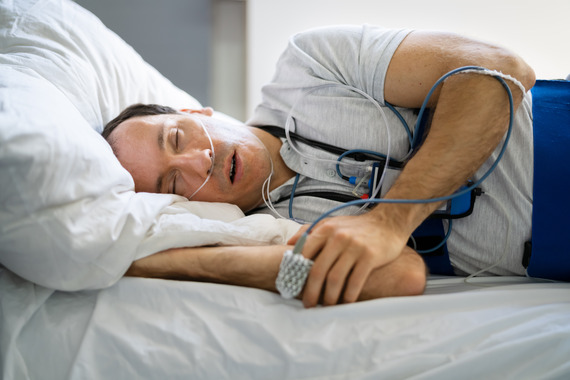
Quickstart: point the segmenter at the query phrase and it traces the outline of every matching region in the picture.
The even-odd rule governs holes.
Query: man
[[[388,173],[381,189],[385,199],[429,199],[451,195],[470,178],[478,178],[496,158],[495,150],[508,128],[509,102],[504,88],[494,77],[473,73],[450,76],[431,96],[429,131],[421,146],[408,157],[408,136],[395,115],[387,112],[385,120],[374,103],[362,97],[361,91],[381,104],[388,103],[398,107],[404,119],[414,125],[417,110],[433,85],[443,74],[462,66],[481,66],[516,78],[527,91],[535,84],[534,72],[523,60],[502,48],[444,33],[382,29],[368,26],[325,28],[296,35],[280,58],[274,80],[263,89],[263,101],[245,126],[235,126],[211,118],[211,108],[180,113],[144,110],[134,117],[127,111],[109,124],[104,133],[124,167],[133,175],[136,191],[173,192],[196,200],[234,203],[245,211],[264,212],[262,192],[283,213],[293,201],[292,216],[309,222],[338,203],[334,200],[299,195],[319,188],[346,195],[353,191],[360,196],[363,189],[338,177],[351,169],[343,164],[337,173],[333,164],[313,158],[335,156],[299,143],[300,156],[293,145],[257,127],[274,126],[284,129],[289,118],[292,131],[303,137],[345,149],[367,149],[391,154],[389,158],[406,160],[404,169]],[[425,282],[424,263],[407,244],[410,235],[442,202],[404,204],[380,203],[366,213],[323,219],[311,230],[301,253],[314,262],[302,295],[305,306],[314,306],[320,300],[326,305],[372,297],[422,293]],[[493,274],[525,274],[521,261],[524,243],[530,239],[532,203],[532,130],[530,98],[508,79],[516,111],[513,135],[500,167],[482,185],[487,195],[478,200],[473,215],[456,222],[447,244],[456,273],[470,273],[497,263],[504,243],[506,257]],[[131,275],[176,276],[179,265],[205,270],[185,277],[271,288],[267,283],[276,277],[282,247],[251,251],[243,247],[190,248],[150,257],[132,265]],[[237,274],[236,266],[207,256],[225,249],[224,259],[235,260],[252,272]],[[212,260],[205,269],[200,267],[202,260]],[[252,284],[243,278],[252,275]]]

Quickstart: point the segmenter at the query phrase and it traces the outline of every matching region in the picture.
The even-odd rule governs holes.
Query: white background
[[[518,53],[534,68],[538,78],[544,79],[565,78],[570,72],[570,27],[567,22],[570,15],[570,0],[481,0],[477,1],[421,0],[247,0],[246,34],[247,58],[246,115],[250,116],[255,105],[260,103],[260,87],[271,79],[275,63],[279,55],[286,45],[289,36],[299,31],[318,26],[334,24],[373,24],[388,27],[402,27],[451,31],[504,46]]]

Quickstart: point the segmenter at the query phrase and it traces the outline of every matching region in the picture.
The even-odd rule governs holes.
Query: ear
[[[182,112],[191,113],[189,114],[198,113],[207,116],[212,116],[214,111],[213,110],[211,107],[204,107],[206,108],[198,109],[183,109],[179,110]]]

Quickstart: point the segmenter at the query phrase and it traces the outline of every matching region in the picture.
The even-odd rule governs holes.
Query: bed
[[[129,46],[91,14],[69,0],[0,0],[0,372],[3,379],[256,379],[537,378],[564,379],[570,377],[570,284],[515,277],[488,278],[430,277],[425,296],[382,299],[353,304],[306,310],[298,300],[285,300],[275,294],[261,290],[217,284],[122,277],[132,261],[174,246],[283,243],[299,226],[267,216],[244,217],[240,210],[230,205],[193,202],[171,195],[134,193],[132,180],[99,134],[103,125],[127,105],[138,102],[162,103],[181,108],[201,107],[195,99],[175,86],[149,65]]]

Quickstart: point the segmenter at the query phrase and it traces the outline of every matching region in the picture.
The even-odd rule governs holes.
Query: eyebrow
[[[161,152],[165,150],[164,143],[165,143],[164,136],[166,126],[163,125],[162,128],[160,128],[157,139],[157,142],[159,149]],[[157,180],[156,185],[156,192],[158,193],[162,193],[162,189],[163,179],[164,178],[163,174],[160,174]]]

